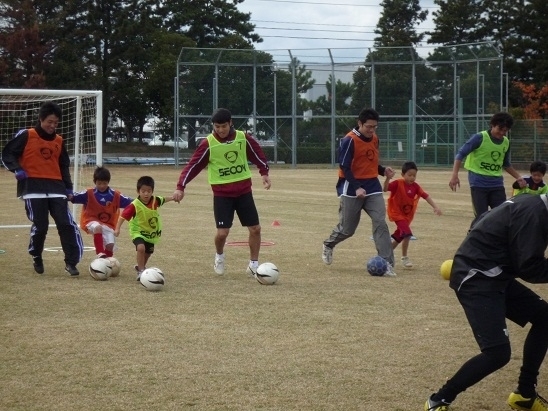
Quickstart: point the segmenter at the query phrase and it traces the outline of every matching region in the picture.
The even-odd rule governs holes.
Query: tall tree
[[[34,0],[8,0],[0,3],[0,61],[0,86],[8,88],[40,88],[45,86],[45,70],[51,56],[52,47],[51,38],[43,37],[41,32],[39,8],[34,6]]]
[[[427,57],[428,62],[433,74],[433,80],[430,84],[430,93],[436,97],[431,103],[429,113],[442,115],[455,114],[458,110],[457,105],[463,102],[461,109],[464,114],[476,114],[478,107],[485,109],[489,106],[496,107],[500,110],[501,59],[497,48],[492,43],[479,43],[475,44],[468,44],[438,47]],[[454,100],[459,97],[459,101]]]
[[[326,88],[326,94],[319,97],[316,101],[311,103],[310,107],[314,112],[316,114],[326,115],[331,114],[332,99],[335,98],[335,110],[338,115],[342,115],[346,114],[355,116],[356,112],[350,111],[350,106],[349,102],[355,90],[355,85],[352,83],[346,83],[338,79],[335,83],[335,97],[332,92],[333,79],[331,73],[325,84]]]
[[[530,30],[526,27],[532,23],[527,16],[527,10],[531,9],[529,2],[524,0],[484,0],[483,5],[484,9],[483,18],[481,22],[479,32],[484,39],[494,41],[499,47],[504,60],[504,67],[507,72],[511,72],[510,77],[514,79],[522,78],[524,71],[521,67],[526,52],[523,48],[527,34],[525,33]],[[537,23],[544,25],[541,20],[537,20]],[[545,6],[544,11],[548,10]]]
[[[483,6],[484,0],[434,0],[434,2],[439,8],[432,13],[435,26],[434,30],[426,33],[429,34],[428,43],[433,44],[456,44],[473,43],[484,40],[483,34],[478,31],[481,26],[482,18],[485,9]]]
[[[516,117],[532,120],[530,119],[542,119],[548,117],[548,84],[544,84],[542,87],[538,87],[533,84],[527,84],[520,82],[515,82],[514,87],[521,92],[521,96],[515,100],[517,103],[514,109],[513,113],[520,114]]]
[[[417,33],[416,28],[419,24],[426,20],[429,11],[421,9],[419,0],[384,0],[379,4],[383,9],[377,27],[374,31],[377,36],[375,39],[375,47],[382,47],[409,46],[415,46],[423,40],[424,33]]]
[[[364,98],[369,99],[374,81],[375,97],[375,108],[381,112],[402,115],[409,114],[409,102],[412,97],[413,66],[417,77],[419,71],[423,72],[422,76],[426,78],[426,68],[414,48],[422,41],[424,34],[418,34],[415,27],[426,19],[428,11],[421,10],[419,0],[384,0],[380,3],[383,8],[375,33],[377,34],[374,44],[377,49],[372,52],[367,56],[364,70],[358,69],[353,79],[359,83],[353,96],[353,105],[364,107]],[[428,88],[428,83],[422,83],[422,87]],[[378,62],[394,62],[391,64],[383,64]]]
[[[173,102],[171,92],[177,59],[182,46],[202,46],[251,47],[252,42],[260,41],[259,35],[253,33],[254,26],[250,22],[250,14],[238,12],[236,5],[244,0],[212,0],[205,3],[191,0],[71,0],[53,5],[45,0],[2,0],[0,4],[0,40],[0,80],[8,87],[30,87],[102,89],[104,99],[104,128],[109,114],[119,114],[133,131],[141,129],[147,118],[153,115],[172,115],[172,110],[167,109]],[[152,76],[163,73],[162,92],[156,92],[157,78]],[[43,82],[38,84],[39,76],[43,76]],[[165,70],[171,63],[171,73]]]
[[[326,116],[330,115],[332,111],[332,105],[333,97],[335,100],[335,111],[337,116],[346,115],[353,120],[356,116],[357,111],[352,111],[350,103],[355,87],[354,83],[346,83],[338,79],[335,83],[335,97],[332,92],[333,78],[331,74],[325,84],[326,90],[326,94],[318,97],[316,101],[309,102],[307,107],[312,110],[315,116],[321,115]],[[328,120],[325,117],[321,118],[314,118],[310,121],[300,123],[299,135],[307,135],[315,143],[322,143],[326,146],[331,140],[331,134],[325,130],[329,130]],[[349,127],[347,119],[337,119],[335,125],[335,133],[342,136],[347,131]]]
[[[545,17],[548,12],[548,3],[541,0],[434,0],[440,9],[433,13],[436,28],[430,33],[429,43],[445,45],[491,41],[496,44],[503,59],[504,71],[508,73],[510,79],[539,84],[548,80],[548,46],[544,40],[548,35],[548,30],[545,23]],[[517,95],[511,91],[510,95]]]
[[[540,85],[548,81],[548,45],[546,41],[548,37],[548,28],[546,24],[546,17],[548,13],[548,2],[541,0],[530,0],[525,2],[521,0],[513,3],[512,21],[505,30],[506,35],[503,40],[503,51],[505,58],[505,69],[512,79]]]
[[[249,46],[253,42],[262,42],[260,36],[253,32],[255,26],[250,22],[251,14],[240,12],[236,6],[245,0],[213,0],[205,1],[183,0],[165,0],[158,4],[159,8],[158,12],[163,18],[165,27],[168,31],[180,33],[190,38],[195,42],[197,47],[228,47],[228,44],[221,44],[224,39],[236,36],[243,40]]]

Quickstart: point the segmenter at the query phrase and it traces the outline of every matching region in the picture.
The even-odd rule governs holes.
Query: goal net
[[[0,150],[20,130],[35,126],[38,122],[38,114],[40,106],[47,101],[58,103],[62,110],[62,117],[56,130],[64,139],[71,161],[71,175],[74,185],[74,191],[82,190],[93,183],[93,172],[96,166],[102,164],[102,91],[58,90],[4,89],[0,89]],[[13,179],[13,195],[15,198],[15,179]],[[73,210],[76,219],[77,210],[74,206]],[[0,227],[6,227],[4,222],[0,222]]]

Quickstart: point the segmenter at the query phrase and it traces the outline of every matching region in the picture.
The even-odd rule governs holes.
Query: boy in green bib
[[[137,273],[137,281],[139,281],[141,272],[145,269],[147,263],[162,235],[162,220],[158,210],[162,206],[167,202],[173,201],[173,197],[167,197],[157,196],[153,195],[155,182],[153,178],[149,176],[143,176],[138,179],[137,184],[137,189],[138,197],[128,206],[122,212],[118,220],[114,235],[118,238],[121,227],[125,221],[129,221],[129,231],[137,252],[135,269]]]
[[[250,167],[250,163],[254,164],[259,170],[264,188],[268,190],[272,185],[268,174],[269,170],[266,157],[257,141],[252,136],[234,128],[230,111],[220,107],[212,114],[213,132],[199,144],[189,162],[181,172],[173,197],[174,201],[180,202],[185,195],[184,191],[188,183],[207,167],[208,181],[213,192],[213,200],[214,216],[217,230],[214,241],[216,251],[214,263],[214,270],[216,274],[221,275],[225,274],[225,260],[224,247],[232,225],[235,213],[238,215],[241,225],[248,228],[249,234],[248,240],[250,255],[249,263],[246,269],[247,274],[254,277],[257,269],[261,242],[261,228],[257,209],[252,194],[252,183]]]
[[[520,187],[518,181],[514,182],[512,186],[513,190],[513,196],[521,194],[534,194],[539,195],[548,193],[548,186],[543,180],[547,170],[547,165],[542,161],[537,160],[532,162],[529,169],[530,173],[528,176],[522,176],[526,183],[525,187]]]

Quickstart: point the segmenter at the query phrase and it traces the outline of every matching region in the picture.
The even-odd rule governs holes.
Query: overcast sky
[[[263,42],[255,45],[255,49],[267,51],[281,50],[285,52],[289,49],[297,51],[296,55],[311,54],[328,56],[327,49],[333,49],[332,53],[336,59],[340,56],[362,55],[362,50],[373,46],[374,32],[382,11],[378,0],[320,0],[316,1],[300,0],[246,0],[237,6],[240,11],[251,14],[251,21],[256,27],[255,32],[263,38]],[[433,29],[431,13],[438,8],[432,0],[420,0],[420,6],[430,12],[428,18],[418,29],[418,33]]]

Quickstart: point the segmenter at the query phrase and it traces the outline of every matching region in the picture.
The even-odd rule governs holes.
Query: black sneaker
[[[79,272],[76,266],[71,264],[66,263],[65,270],[71,277],[74,277],[79,276]]]
[[[37,256],[34,256],[33,259],[33,263],[34,271],[39,274],[43,274],[44,272],[44,267],[42,258]]]

